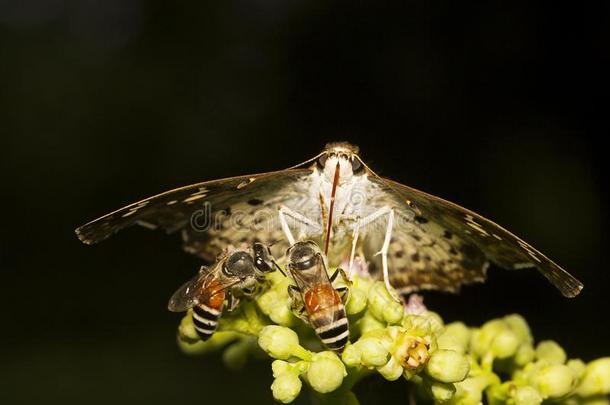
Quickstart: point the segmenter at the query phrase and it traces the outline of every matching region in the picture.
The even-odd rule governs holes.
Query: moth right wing
[[[473,212],[448,201],[384,178],[371,177],[371,181],[377,186],[376,193],[378,201],[373,200],[374,204],[380,205],[388,203],[394,206],[400,219],[394,231],[390,259],[390,280],[393,286],[402,292],[414,291],[420,288],[457,291],[462,284],[484,281],[489,260],[509,270],[535,266],[565,297],[575,297],[582,288],[582,283],[529,244],[495,223]]]

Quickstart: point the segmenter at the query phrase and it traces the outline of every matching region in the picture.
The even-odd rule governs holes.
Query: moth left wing
[[[300,198],[300,184],[304,187],[311,169],[288,169],[280,171],[235,177],[199,183],[171,190],[134,203],[92,221],[76,229],[76,234],[83,243],[92,244],[99,242],[124,229],[134,225],[139,225],[151,229],[162,228],[168,233],[182,231],[185,250],[211,261],[229,244],[246,243],[251,244],[260,237],[281,235],[277,222],[277,207],[281,204],[291,205],[291,201]],[[259,229],[268,231],[267,233],[249,229],[248,225],[257,225]]]
[[[392,235],[393,240],[389,254],[389,262],[390,280],[397,289],[406,292],[421,288],[428,288],[455,291],[460,285],[484,280],[488,260],[506,269],[518,269],[528,267],[536,267],[565,297],[575,297],[584,286],[578,280],[529,244],[495,223],[471,211],[445,200],[387,179],[378,177],[373,174],[368,177],[376,189],[372,204],[377,205],[384,203],[384,198],[395,209],[397,217]]]

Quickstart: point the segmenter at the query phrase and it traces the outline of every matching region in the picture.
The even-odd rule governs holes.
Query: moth
[[[135,225],[181,233],[185,250],[211,261],[230,244],[262,242],[284,252],[297,241],[313,240],[323,246],[331,267],[347,262],[348,278],[355,258],[366,258],[371,275],[382,277],[388,290],[404,293],[425,289],[457,292],[462,285],[485,280],[490,261],[506,269],[537,268],[565,297],[575,297],[584,285],[532,246],[499,225],[461,206],[377,175],[360,159],[359,148],[346,142],[328,143],[320,154],[294,167],[273,172],[241,176],[204,182],[174,189],[134,203],[81,226],[75,231],[82,242],[92,245],[125,228]]]

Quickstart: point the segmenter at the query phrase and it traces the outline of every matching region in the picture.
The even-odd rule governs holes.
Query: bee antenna
[[[287,277],[287,275],[283,270],[277,263],[275,260],[272,260],[272,262],[276,269],[285,277]]]

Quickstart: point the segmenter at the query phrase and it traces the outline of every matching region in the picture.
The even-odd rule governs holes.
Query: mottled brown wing
[[[281,232],[277,223],[277,207],[281,204],[292,205],[290,201],[299,198],[300,190],[299,185],[306,188],[311,169],[289,169],[280,171],[229,178],[199,183],[171,190],[134,203],[88,223],[76,229],[76,234],[83,243],[92,244],[102,241],[121,230],[136,224],[151,229],[161,228],[170,233],[181,231],[185,250],[211,261],[229,244],[261,242],[271,244],[270,238],[281,237]]]
[[[484,281],[488,260],[506,269],[536,267],[565,297],[575,297],[584,285],[536,249],[497,224],[473,212],[455,204],[390,180],[371,175],[370,179],[376,188],[372,200],[375,205],[382,205],[384,198],[396,211],[397,215],[389,257],[389,269],[393,286],[404,292],[412,291],[419,288],[457,291],[462,284]]]

